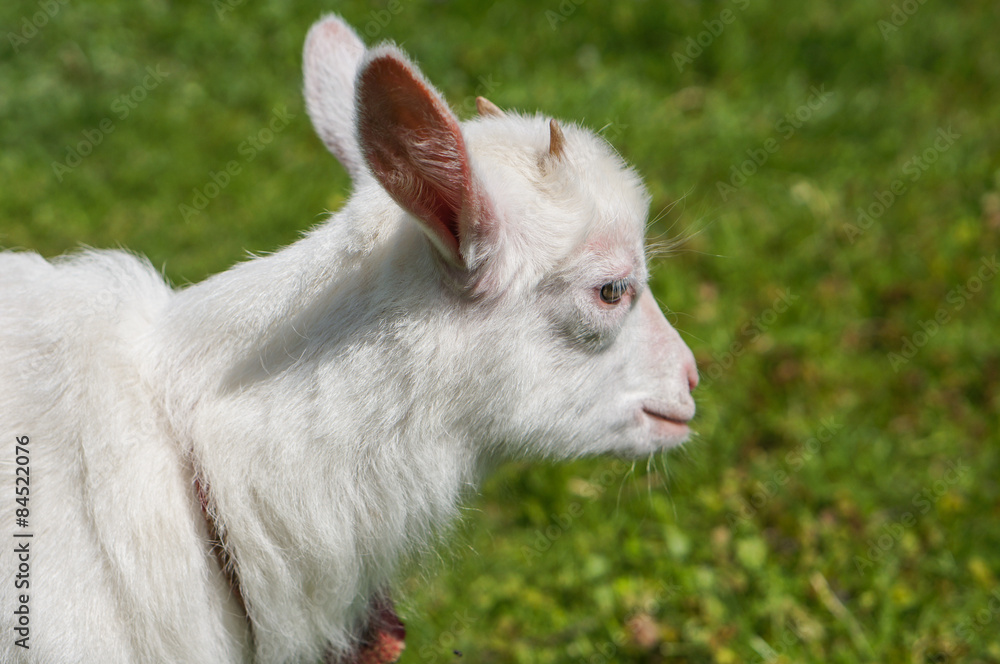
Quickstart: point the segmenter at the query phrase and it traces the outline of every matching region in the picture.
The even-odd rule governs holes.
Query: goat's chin
[[[619,439],[613,449],[608,451],[614,456],[626,459],[638,459],[659,452],[669,450],[682,445],[690,438],[691,430],[686,424],[672,421],[646,421],[644,417],[637,425],[630,428],[628,435]]]

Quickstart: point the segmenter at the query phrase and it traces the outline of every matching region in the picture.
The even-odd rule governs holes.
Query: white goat
[[[34,253],[0,253],[0,496],[21,498],[27,525],[18,525],[0,555],[3,588],[0,661],[45,663],[322,662],[392,661],[402,638],[387,590],[400,562],[425,548],[432,534],[455,516],[461,495],[497,460],[522,455],[563,458],[600,453],[645,455],[686,440],[697,376],[692,355],[661,313],[648,289],[643,236],[649,198],[638,178],[603,140],[578,126],[503,111],[480,98],[478,117],[462,124],[402,51],[386,44],[370,50],[339,19],[329,16],[311,28],[304,55],[306,101],[317,132],[354,178],[354,191],[345,208],[291,246],[180,290],[171,290],[147,262],[122,251],[90,251],[49,262]]]

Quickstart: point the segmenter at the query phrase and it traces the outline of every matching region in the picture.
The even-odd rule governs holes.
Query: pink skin
[[[656,437],[679,443],[686,439],[690,432],[687,422],[694,418],[695,404],[690,392],[698,385],[698,373],[693,355],[674,328],[669,324],[647,288],[639,298],[639,312],[646,330],[648,348],[652,349],[650,365],[653,370],[660,368],[658,397],[645,400],[639,405],[637,417],[647,422],[652,434]],[[671,372],[662,371],[667,367],[673,367]]]

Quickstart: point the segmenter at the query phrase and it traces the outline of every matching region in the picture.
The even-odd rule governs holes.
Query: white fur
[[[687,428],[644,414],[643,407],[682,423],[695,413],[689,390],[697,380],[690,352],[660,313],[647,289],[643,234],[648,197],[639,179],[602,140],[577,126],[562,124],[566,145],[562,158],[549,156],[549,119],[510,113],[462,122],[459,139],[437,127],[427,140],[463,141],[459,250],[450,255],[434,221],[407,213],[412,199],[394,200],[383,188],[385,173],[367,165],[379,139],[353,128],[373,110],[353,101],[355,78],[380,94],[379,63],[411,75],[434,109],[444,104],[404,56],[391,46],[359,54],[360,40],[334,16],[311,30],[305,56],[308,109],[320,135],[353,175],[356,187],[345,208],[287,249],[240,264],[199,284],[173,292],[144,260],[119,251],[91,251],[49,262],[32,253],[0,253],[0,495],[13,496],[15,436],[31,438],[31,650],[12,646],[15,560],[9,543],[0,555],[3,593],[0,662],[315,662],[353,646],[370,596],[390,583],[401,562],[425,549],[430,536],[454,517],[460,499],[496,461],[517,455],[563,458],[610,452],[640,456],[683,441]],[[210,489],[211,509],[226,539],[252,617],[255,646],[207,541],[209,535],[192,485],[197,472]],[[629,275],[636,287],[616,306],[601,303],[601,285]]]

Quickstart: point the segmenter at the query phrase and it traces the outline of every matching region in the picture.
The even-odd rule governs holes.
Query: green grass
[[[1000,460],[998,452],[1000,283],[976,274],[1000,245],[1000,7],[992,1],[808,3],[779,0],[716,2],[443,2],[400,0],[402,11],[383,27],[373,22],[368,31],[403,44],[458,109],[483,92],[501,106],[544,111],[603,131],[645,177],[654,196],[652,234],[688,237],[680,250],[654,264],[653,287],[700,362],[698,436],[681,451],[633,466],[605,458],[564,465],[510,464],[485,486],[440,562],[403,583],[402,609],[411,633],[405,661],[470,662],[1000,662]],[[55,255],[81,246],[125,246],[149,256],[177,284],[200,280],[253,252],[276,250],[344,202],[348,178],[311,132],[300,95],[301,45],[311,21],[334,8],[363,30],[377,8],[358,2],[243,2],[220,16],[210,2],[68,2],[16,50],[10,40],[41,7],[34,2],[5,3],[0,19],[0,245]],[[234,159],[241,169],[202,213],[185,221],[179,209]],[[250,162],[238,147],[285,105],[294,118]],[[106,119],[114,125],[78,166],[58,177],[52,168]],[[149,66],[168,74],[123,116],[115,101],[141,83]],[[702,52],[680,69],[675,59],[704,31]],[[865,229],[858,224],[858,208],[874,211]]]

